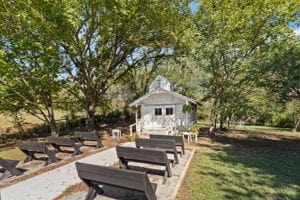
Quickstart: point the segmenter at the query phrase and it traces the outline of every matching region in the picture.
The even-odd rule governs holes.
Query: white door
[[[163,128],[172,126],[172,123],[174,123],[174,120],[175,108],[173,105],[169,106],[170,105],[165,105],[163,106],[155,106],[153,112],[154,112],[153,123],[153,128]]]
[[[175,120],[175,106],[173,105],[166,105],[168,106],[164,106],[164,127],[170,127],[174,126]]]
[[[155,106],[153,111],[153,115],[154,115],[152,124],[153,128],[162,128],[164,125],[164,111],[163,106]]]

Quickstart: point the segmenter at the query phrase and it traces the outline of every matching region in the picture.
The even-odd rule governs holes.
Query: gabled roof
[[[170,82],[164,77],[160,75],[158,75],[150,85],[149,88],[149,92],[153,91],[160,88],[167,90],[172,90],[172,86],[171,82]]]
[[[150,92],[149,92],[143,96],[134,101],[130,104],[131,107],[137,105],[139,105],[140,102],[144,100],[153,95],[161,93],[166,93],[168,94],[179,98],[194,104],[196,104],[198,103],[194,100],[190,98],[180,94],[173,91],[166,90],[161,88],[154,90]]]

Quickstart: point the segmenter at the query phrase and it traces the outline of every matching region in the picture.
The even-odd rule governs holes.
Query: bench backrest
[[[75,131],[74,133],[76,137],[81,138],[79,139],[85,140],[98,141],[99,139],[99,137],[97,133],[95,132],[89,132]]]
[[[136,147],[154,148],[169,149],[176,149],[175,141],[174,140],[156,139],[149,139],[137,138],[135,142],[136,143]]]
[[[135,160],[137,161],[146,162],[155,163],[164,165],[168,163],[168,160],[166,152],[162,150],[157,150],[141,149],[130,147],[126,147],[118,146],[116,147],[117,155],[119,158],[123,158],[131,160]]]
[[[34,152],[44,153],[46,152],[46,148],[45,144],[37,142],[19,142],[18,145],[21,150],[29,151]]]
[[[47,138],[49,143],[52,144],[60,145],[65,146],[73,146],[74,144],[73,140],[71,138],[55,137],[49,137]]]
[[[183,137],[181,136],[165,135],[160,135],[150,134],[150,139],[158,139],[171,140],[175,140],[175,143],[178,145],[182,145],[184,144]]]
[[[155,192],[152,188],[150,181],[145,172],[140,172],[124,170],[108,167],[83,163],[76,162],[76,167],[79,177],[88,184],[91,181],[95,183],[102,184],[106,184],[124,188],[145,192],[146,196],[150,199],[155,199],[150,197],[155,196]]]

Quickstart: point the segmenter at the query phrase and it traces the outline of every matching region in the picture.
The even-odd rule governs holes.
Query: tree
[[[142,48],[147,55],[153,52],[159,52],[157,55],[161,57],[167,52],[166,50],[173,45],[175,40],[174,33],[176,25],[179,21],[179,13],[176,9],[176,2],[152,0],[142,1],[137,0],[133,1],[122,0],[104,1],[77,1],[63,1],[56,11],[62,13],[63,17],[60,21],[55,24],[59,33],[61,41],[60,55],[64,63],[63,67],[68,82],[72,82],[71,87],[68,91],[77,98],[79,103],[84,109],[86,113],[89,128],[92,129],[95,125],[94,121],[96,108],[99,104],[106,92],[108,88],[128,72],[140,60],[145,59],[145,56],[138,53]]]
[[[251,68],[250,62],[255,56],[267,49],[274,42],[281,38],[293,33],[287,25],[291,18],[296,11],[296,1],[283,2],[281,1],[267,1],[263,0],[257,1],[242,1],[238,0],[232,1],[209,1],[203,0],[199,2],[199,9],[190,15],[194,23],[192,27],[195,31],[193,37],[195,41],[192,46],[191,53],[200,68],[201,66],[208,77],[207,81],[203,82],[203,87],[207,87],[206,99],[213,98],[210,120],[215,129],[219,113],[221,123],[230,113],[230,109],[224,113],[223,105],[227,105],[239,100],[240,95],[248,95],[251,91],[244,91],[244,86],[252,83],[248,75]],[[250,86],[248,89],[254,88]]]
[[[58,76],[60,64],[58,49],[58,43],[53,36],[55,27],[41,16],[39,12],[33,8],[30,2],[24,1],[13,2],[11,1],[2,1],[0,8],[1,13],[0,18],[1,23],[0,28],[1,35],[0,42],[1,48],[0,52],[1,56],[0,81],[0,106],[2,112],[18,113],[22,111],[30,114],[44,121],[49,125],[53,136],[58,134],[54,116],[53,97],[60,91],[60,85]],[[55,13],[54,10],[48,10],[48,14],[51,15]],[[43,3],[38,5],[42,7]]]
[[[253,64],[256,68],[262,75],[260,80],[257,80],[257,86],[265,88],[269,95],[275,96],[276,101],[285,104],[287,108],[284,111],[285,115],[290,117],[294,124],[293,126],[293,130],[296,131],[300,123],[300,117],[297,113],[299,109],[300,91],[300,39],[298,35],[276,43],[272,46],[271,50],[263,54],[254,61]]]

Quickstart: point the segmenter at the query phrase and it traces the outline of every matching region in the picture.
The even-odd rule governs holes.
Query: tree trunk
[[[95,128],[95,119],[96,105],[96,101],[94,100],[89,100],[86,105],[86,111],[87,119],[87,123],[86,125],[88,130],[91,131],[89,130],[94,130]]]
[[[53,115],[51,118],[50,117],[49,124],[51,132],[51,136],[55,137],[59,136],[58,129],[55,121],[54,114]]]
[[[57,137],[59,135],[58,130],[55,119],[53,108],[52,102],[52,98],[51,94],[49,94],[46,96],[45,103],[47,108],[48,114],[48,121],[51,133],[51,136]]]
[[[220,123],[219,128],[220,130],[224,130],[224,121],[225,121],[223,117],[221,115],[220,118]]]
[[[230,123],[231,119],[230,115],[227,119],[227,128],[230,129]]]
[[[300,124],[300,118],[298,119],[297,119],[293,129],[292,128],[292,132],[296,133],[298,128]]]
[[[218,100],[219,100],[218,96],[215,96],[214,101],[213,99],[213,104],[211,110],[210,116],[211,126],[209,130],[210,135],[211,134],[215,134],[214,133],[216,129],[217,117],[217,112]]]

